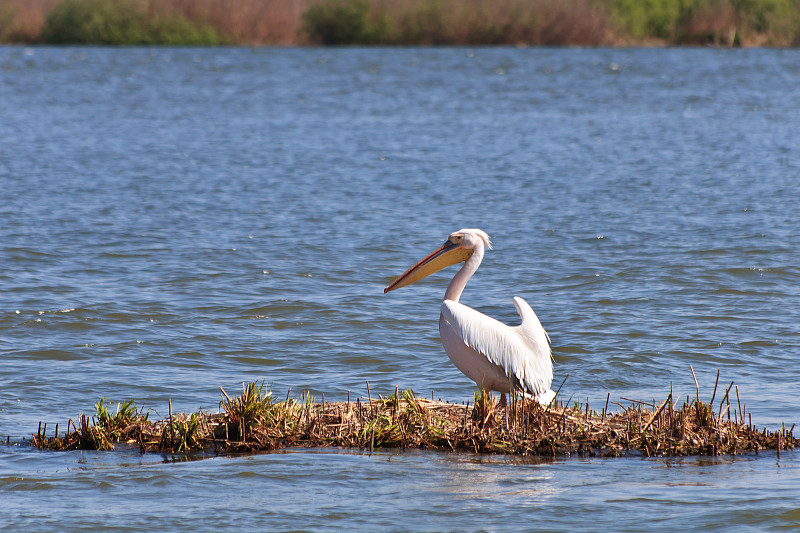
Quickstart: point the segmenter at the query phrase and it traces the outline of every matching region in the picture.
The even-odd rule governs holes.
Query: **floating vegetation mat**
[[[415,395],[410,389],[374,398],[367,383],[367,396],[344,402],[317,401],[311,396],[277,398],[262,384],[243,384],[242,395],[231,397],[220,387],[223,397],[220,413],[171,414],[163,420],[154,421],[131,401],[117,405],[114,415],[103,399],[96,404],[94,417],[84,415],[68,422],[66,432],[59,433],[58,425],[49,437],[46,424],[33,435],[33,446],[54,450],[111,450],[117,442],[140,447],[141,452],[177,453],[181,452],[232,453],[264,451],[293,447],[344,447],[371,450],[385,448],[447,450],[482,453],[552,456],[620,456],[631,455],[664,456],[740,454],[769,449],[778,452],[799,446],[793,432],[794,427],[771,431],[756,429],[732,382],[715,405],[717,385],[708,403],[701,400],[698,386],[695,398],[687,397],[679,408],[671,394],[660,403],[622,399],[620,403],[607,400],[599,411],[586,404],[557,402],[545,407],[529,399],[515,398],[506,406],[500,406],[495,396],[476,392],[474,403],[460,404],[428,400]]]

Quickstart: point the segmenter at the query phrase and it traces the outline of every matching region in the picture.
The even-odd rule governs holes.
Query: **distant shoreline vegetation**
[[[220,2],[216,0],[0,0],[0,43],[47,44],[142,45],[437,45],[596,46],[642,46],[687,45],[800,47],[800,0],[243,0]]]

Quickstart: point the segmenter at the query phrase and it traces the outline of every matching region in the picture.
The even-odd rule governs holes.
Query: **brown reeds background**
[[[60,0],[0,0],[0,42],[38,42],[47,15]]]
[[[302,15],[315,0],[148,0],[152,6],[171,12],[178,12],[190,19],[208,22],[223,35],[227,36],[237,43],[259,45],[288,45],[303,44],[300,34]]]
[[[800,0],[666,0],[646,3],[635,0],[137,0],[144,4],[151,14],[175,14],[214,28],[226,43],[242,45],[374,44],[425,45],[447,44],[452,45],[654,45],[665,44],[771,46],[800,46]],[[64,0],[0,0],[0,42],[42,43],[42,32],[52,8]],[[326,39],[325,30],[338,23],[337,40]],[[311,8],[318,8],[316,20],[308,16]]]
[[[614,39],[606,12],[595,2],[587,0],[439,0],[432,2],[421,0],[372,0],[373,7],[370,12],[374,18],[382,17],[383,31],[389,44],[455,45],[486,44],[525,45],[595,45],[612,44]]]
[[[315,0],[143,0],[151,12],[181,13],[191,20],[208,22],[222,34],[230,37],[232,42],[242,44],[265,45],[289,45],[304,44],[300,34],[302,15]],[[0,42],[24,42],[35,43],[39,41],[47,16],[61,0],[0,0]]]

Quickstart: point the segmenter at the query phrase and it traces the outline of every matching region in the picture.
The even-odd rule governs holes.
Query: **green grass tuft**
[[[53,8],[46,20],[42,33],[42,40],[49,44],[140,45],[217,45],[222,41],[217,31],[207,24],[190,20],[180,14],[151,12],[144,0],[64,0]]]

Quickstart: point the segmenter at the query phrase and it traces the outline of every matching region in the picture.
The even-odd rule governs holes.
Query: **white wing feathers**
[[[466,345],[479,352],[490,361],[504,369],[507,376],[511,378],[526,392],[538,397],[548,392],[552,381],[552,363],[549,339],[538,318],[530,306],[522,298],[514,297],[514,303],[523,323],[518,326],[508,326],[467,306],[451,300],[445,300],[442,305],[442,317],[453,326],[457,334]]]

